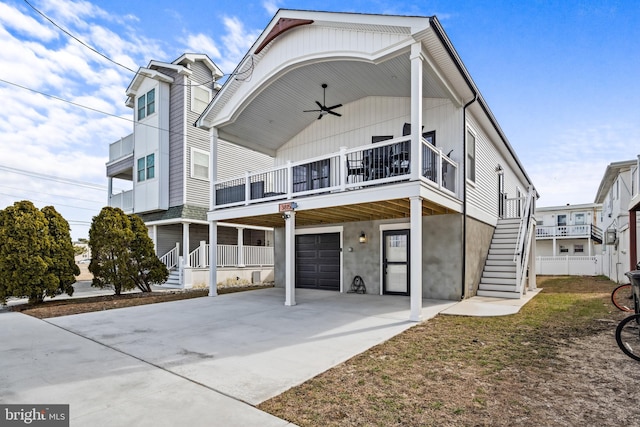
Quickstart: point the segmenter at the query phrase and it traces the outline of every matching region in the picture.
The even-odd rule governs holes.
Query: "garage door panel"
[[[340,233],[328,233],[326,234],[302,235],[296,237],[296,287],[317,289],[336,290],[340,289]]]

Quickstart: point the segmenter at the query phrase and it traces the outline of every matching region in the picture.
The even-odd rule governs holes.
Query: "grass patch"
[[[539,382],[557,366],[558,352],[567,342],[600,333],[612,323],[604,323],[601,319],[617,319],[621,316],[610,303],[609,296],[616,284],[600,277],[540,277],[539,286],[545,289],[515,315],[499,317],[440,316],[416,326],[297,387],[261,404],[258,408],[302,426],[396,426],[449,425],[490,425],[507,414],[511,417],[529,417],[529,409],[520,397],[522,382]]]

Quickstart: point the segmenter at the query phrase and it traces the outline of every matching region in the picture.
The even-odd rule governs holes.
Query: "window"
[[[191,110],[199,114],[203,112],[209,103],[211,99],[211,91],[209,88],[193,83],[191,87]]]
[[[146,157],[146,167],[147,179],[150,179],[154,178],[155,174],[155,158],[154,160],[155,154],[151,154]]]
[[[467,179],[475,183],[476,177],[476,165],[475,161],[476,157],[476,139],[474,135],[469,131],[467,131]]]
[[[560,253],[568,253],[568,248],[566,246],[560,245]]]
[[[585,225],[585,214],[583,213],[576,213],[575,216],[575,224],[578,225]]]
[[[192,147],[191,154],[191,178],[197,178],[207,180],[209,179],[209,154],[201,150]]]
[[[155,87],[145,94],[141,95],[138,99],[137,104],[138,120],[141,120],[155,112]]]
[[[574,253],[584,253],[584,248],[582,244],[578,244],[574,245]]]
[[[137,161],[137,177],[138,183],[155,177],[155,154],[151,154],[147,156],[139,158]]]
[[[146,176],[145,171],[145,158],[143,157],[138,159],[137,166],[137,181],[140,182],[144,181]]]
[[[567,224],[567,216],[564,214],[560,214],[562,215],[557,215],[557,226],[566,226]]]

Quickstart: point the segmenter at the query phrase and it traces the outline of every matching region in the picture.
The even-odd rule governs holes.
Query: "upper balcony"
[[[133,164],[134,138],[133,134],[131,134],[109,145],[109,160],[106,165],[107,173],[107,177],[133,181]]]
[[[552,239],[556,238],[567,239],[578,239],[582,238],[586,239],[590,238],[598,243],[603,243],[603,234],[601,229],[595,225],[587,224],[583,225],[546,226],[538,226],[536,229],[536,239]]]
[[[302,197],[364,189],[395,184],[410,180],[413,160],[411,154],[411,141],[409,135],[389,140],[347,149],[325,155],[296,162],[290,162],[285,165],[254,173],[247,172],[244,176],[215,183],[215,209],[220,209]],[[426,139],[422,138],[420,145],[419,163],[419,180],[429,188],[441,194],[458,199],[458,164],[445,155],[441,149],[430,144]]]

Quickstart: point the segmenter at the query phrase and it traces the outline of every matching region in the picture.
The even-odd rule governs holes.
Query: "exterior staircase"
[[[517,290],[516,282],[517,278],[516,265],[514,261],[514,254],[517,242],[519,227],[521,222],[521,218],[513,218],[509,219],[500,219],[494,232],[488,255],[481,278],[477,294],[479,296],[520,299],[522,293]]]
[[[168,280],[162,285],[163,287],[172,288],[181,288],[183,287],[181,283],[180,282],[180,274],[178,268],[173,268],[169,270],[170,274]]]

